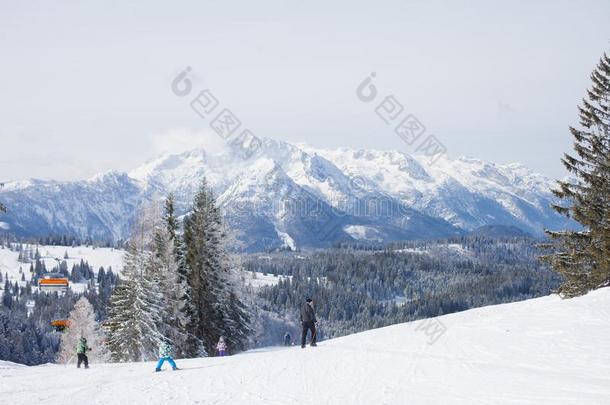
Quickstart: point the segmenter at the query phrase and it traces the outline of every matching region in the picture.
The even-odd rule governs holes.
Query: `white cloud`
[[[188,128],[175,128],[152,136],[152,149],[156,155],[171,153],[178,153],[197,148],[203,148],[210,153],[214,153],[222,151],[226,142],[211,130],[199,130]]]

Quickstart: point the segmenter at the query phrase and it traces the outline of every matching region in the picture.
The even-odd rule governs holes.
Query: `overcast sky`
[[[165,151],[176,151],[201,144],[209,123],[190,110],[188,97],[177,97],[169,88],[174,77],[189,65],[194,91],[207,88],[256,135],[317,146],[395,149],[413,153],[414,148],[403,143],[374,113],[375,103],[365,104],[356,97],[356,87],[371,72],[377,73],[374,83],[381,97],[392,95],[446,145],[449,156],[469,155],[500,163],[521,162],[551,177],[564,175],[558,158],[572,146],[567,126],[577,122],[577,105],[589,83],[589,75],[604,51],[610,49],[610,1],[351,1],[273,1],[113,2],[3,1],[0,11],[0,181],[27,178],[81,179],[108,169],[128,170]]]

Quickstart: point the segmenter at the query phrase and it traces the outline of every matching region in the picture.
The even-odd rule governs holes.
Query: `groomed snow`
[[[126,364],[93,364],[90,370],[78,370],[73,366],[49,365],[34,367],[0,367],[0,398],[8,403],[23,404],[266,404],[290,405],[295,404],[369,405],[388,404],[554,404],[610,404],[610,353],[607,348],[610,331],[610,287],[579,298],[565,301],[553,296],[516,303],[487,307],[441,317],[434,320],[397,325],[320,343],[319,347],[303,349],[296,347],[250,352],[230,357],[178,360],[181,371],[153,373],[154,363]],[[430,326],[447,328],[443,335],[425,333],[442,329],[425,328]]]

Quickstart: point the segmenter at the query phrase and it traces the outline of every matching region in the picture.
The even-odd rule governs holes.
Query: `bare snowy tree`
[[[88,355],[90,362],[107,362],[109,359],[109,353],[104,344],[104,336],[95,319],[95,310],[86,297],[81,297],[75,304],[74,308],[70,313],[68,318],[70,325],[66,332],[61,337],[60,349],[57,356],[57,362],[66,364],[75,359],[76,347],[78,342],[81,337],[85,337],[92,350]]]

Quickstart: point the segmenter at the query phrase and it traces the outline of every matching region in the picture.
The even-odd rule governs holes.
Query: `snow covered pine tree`
[[[564,276],[565,281],[558,291],[564,296],[569,297],[585,294],[588,290],[610,285],[610,59],[605,53],[591,76],[592,86],[579,109],[581,129],[571,127],[576,155],[565,154],[562,162],[569,172],[576,177],[576,181],[558,181],[559,188],[552,192],[570,205],[557,205],[553,206],[558,212],[579,222],[584,227],[582,231],[547,232],[557,243],[543,247],[556,248],[554,252],[541,258],[547,262],[559,273]]]
[[[158,280],[157,265],[151,250],[151,231],[154,227],[154,210],[143,210],[138,219],[124,259],[123,277],[120,283],[115,289],[110,299],[109,322],[110,328],[108,344],[111,354],[111,360],[119,362],[152,360],[157,358],[157,349],[164,338],[162,331],[164,303]]]
[[[176,218],[175,209],[174,197],[171,193],[166,200],[164,206],[163,222],[167,231],[167,236],[173,247],[173,253],[175,264],[175,270],[177,274],[169,276],[177,283],[173,287],[172,294],[177,294],[172,299],[177,299],[176,306],[172,308],[169,312],[174,311],[176,318],[171,324],[176,329],[175,334],[179,334],[177,340],[173,340],[177,356],[182,357],[202,357],[207,356],[202,340],[196,337],[190,330],[194,313],[191,290],[188,281],[190,271],[187,264],[185,254],[185,245],[180,231],[182,223]]]
[[[161,334],[172,342],[178,357],[197,356],[206,356],[205,350],[201,341],[190,335],[187,330],[191,311],[184,308],[188,306],[190,296],[185,276],[185,264],[182,244],[176,231],[178,223],[174,215],[173,197],[171,195],[165,202],[164,212],[161,224],[154,229],[153,252],[151,259],[151,272],[160,289],[162,300],[162,323],[160,327]]]
[[[0,213],[6,212],[6,208],[0,201]],[[4,186],[2,185],[4,184],[0,183],[0,188]]]
[[[189,271],[187,280],[190,288],[193,311],[192,321],[188,328],[191,333],[202,340],[208,353],[212,353],[220,336],[224,336],[229,350],[233,352],[244,349],[250,330],[250,317],[244,305],[235,292],[228,258],[224,245],[225,239],[220,211],[215,204],[214,197],[204,178],[195,198],[191,212],[186,218],[184,225],[184,240],[186,248],[186,261]]]

